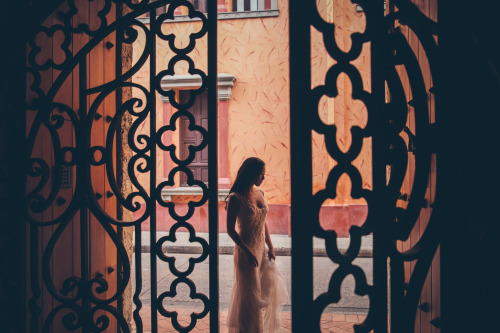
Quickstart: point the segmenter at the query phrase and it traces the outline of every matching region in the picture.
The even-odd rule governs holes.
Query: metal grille
[[[81,330],[85,332],[116,331],[129,332],[129,323],[122,311],[124,294],[131,279],[130,258],[123,241],[123,229],[135,229],[135,283],[133,319],[137,332],[143,332],[142,278],[141,231],[147,220],[150,228],[150,269],[151,327],[153,332],[158,332],[158,316],[169,317],[174,327],[181,332],[191,331],[199,319],[210,314],[210,330],[218,331],[217,186],[216,32],[216,2],[210,2],[211,22],[186,0],[154,1],[68,0],[36,31],[28,42],[27,91],[29,154],[31,154],[26,201],[30,234],[30,332],[44,331]],[[158,127],[156,104],[159,95],[167,96],[178,111],[174,117],[184,116],[191,120],[190,129],[201,132],[203,139],[199,145],[190,147],[189,155],[180,160],[178,147],[162,143],[161,134],[175,129],[175,118],[169,123]],[[181,227],[187,228],[192,240],[200,243],[203,249],[200,256],[190,261],[189,270],[176,270],[175,259],[162,252],[162,244],[175,238],[175,231]],[[176,102],[175,90],[163,91],[160,83],[163,76],[172,75],[175,64],[180,61],[186,61],[190,67],[188,73],[201,76],[202,86],[189,92],[189,100],[184,104]],[[174,185],[178,173],[186,173],[189,185],[198,185],[203,191],[202,199],[189,203],[189,210],[183,214],[176,212],[174,203],[164,201],[161,196],[162,187]],[[183,47],[176,46],[175,35],[162,32],[162,21],[174,19],[174,10],[185,5],[192,20],[201,20],[201,30],[190,35],[189,43]],[[185,284],[190,289],[190,298],[202,300],[203,310],[192,314],[187,324],[179,322],[177,311],[167,310],[162,303],[164,299],[175,296],[178,284]],[[195,153],[208,147],[210,164],[208,185],[194,178],[189,168]],[[189,221],[195,210],[209,200],[209,242],[196,236],[196,231]],[[198,292],[195,284],[189,278],[194,266],[210,257],[210,286],[209,295]],[[188,110],[200,94],[208,90],[208,131],[196,123]],[[175,221],[168,237],[156,238],[157,204],[166,207]],[[208,35],[208,71],[201,71],[189,56],[198,40]],[[122,47],[133,44],[142,33],[145,44],[135,63],[126,68],[122,67]],[[169,153],[176,166],[165,181],[157,179],[157,155],[161,150]],[[174,279],[168,290],[158,289],[157,260],[168,263]],[[157,40],[167,41],[175,55],[167,64],[159,65],[156,49]],[[147,65],[149,70],[148,86],[132,82],[131,78]],[[119,143],[132,153],[129,159],[121,160]],[[149,27],[136,18],[149,13]],[[129,179],[132,186],[128,192],[121,181],[124,177]],[[157,17],[156,9],[167,4],[168,10]],[[138,129],[146,125],[150,132],[145,134]],[[133,96],[126,96],[126,90],[135,92]],[[61,249],[68,252],[65,259]]]
[[[150,221],[151,327],[157,333],[159,316],[168,317],[179,332],[191,331],[199,319],[210,314],[210,331],[218,332],[217,183],[216,34],[216,1],[207,1],[208,19],[185,0],[139,1],[116,0],[86,1],[69,0],[28,40],[27,69],[27,128],[30,160],[26,203],[29,226],[29,312],[29,332],[62,330],[103,331],[129,331],[128,322],[121,310],[121,302],[131,278],[130,259],[122,238],[123,229],[134,229],[136,267],[133,320],[138,332],[143,331],[141,232],[142,225]],[[434,202],[426,196],[436,158],[433,143],[437,125],[429,118],[428,96],[438,91],[436,56],[436,23],[424,16],[412,2],[405,0],[390,1],[385,14],[383,0],[358,2],[366,16],[366,32],[353,35],[351,51],[342,51],[335,42],[335,24],[325,22],[318,12],[314,1],[290,1],[290,52],[292,207],[292,264],[293,330],[297,332],[319,331],[321,313],[327,305],[339,301],[341,284],[349,274],[355,278],[357,294],[370,298],[370,310],[365,322],[354,327],[356,332],[377,331],[414,332],[416,314],[426,308],[420,300],[425,280],[439,244],[438,223],[433,217]],[[365,103],[369,120],[365,128],[353,127],[351,148],[346,152],[340,151],[335,137],[336,125],[325,125],[318,116],[317,105],[321,96],[336,97],[336,78],[342,73],[347,74],[353,85],[352,97]],[[349,249],[343,254],[337,249],[335,232],[322,229],[318,219],[320,206],[328,198],[335,197],[335,186],[344,173],[351,179],[353,197],[367,200],[369,214],[363,226],[351,228]],[[192,148],[187,158],[180,160],[177,147],[161,142],[163,133],[174,130],[175,118],[169,125],[157,126],[156,101],[159,95],[167,97],[178,110],[177,117],[184,116],[193,121],[189,108],[204,90],[208,90],[208,131],[194,122],[191,127],[203,134],[201,145]],[[201,256],[191,261],[187,271],[178,271],[174,258],[163,254],[162,246],[174,237],[156,237],[156,204],[166,207],[175,222],[171,233],[183,226],[203,248]],[[328,153],[338,163],[331,171],[324,190],[310,194],[312,166],[304,156],[311,156],[311,130],[324,136]],[[328,257],[340,266],[331,277],[328,290],[314,300],[312,294],[312,237],[324,239]],[[163,91],[160,84],[162,76],[174,74],[173,67],[179,60],[189,63],[189,73],[202,77],[202,86],[190,92],[190,99],[184,104],[177,102],[174,90]],[[311,89],[310,31],[312,26],[323,35],[327,51],[336,62],[327,72],[324,85]],[[186,173],[188,185],[198,185],[203,191],[202,200],[190,203],[186,214],[176,213],[175,204],[162,200],[162,188],[174,185],[175,174]],[[200,20],[202,29],[191,35],[190,42],[183,47],[176,47],[175,36],[160,29],[164,20],[173,19],[175,7],[186,6],[192,19]],[[190,323],[184,327],[177,319],[178,313],[163,307],[163,299],[175,296],[178,284],[188,285],[191,298],[201,300],[204,307],[201,312],[192,314]],[[352,262],[358,257],[362,237],[372,233],[374,240],[374,285],[368,285],[366,275]],[[352,164],[363,147],[364,138],[372,138],[373,189],[362,188],[359,170]],[[395,25],[395,21],[412,29],[428,59],[433,87],[428,89],[414,50]],[[208,185],[194,178],[188,167],[196,152],[209,147],[209,180]],[[210,261],[210,295],[199,293],[189,277],[195,266],[209,257]],[[209,242],[198,237],[189,220],[195,210],[209,200]],[[370,43],[371,89],[364,88],[355,62],[364,45]],[[145,47],[130,68],[121,68],[122,46],[133,44],[141,33],[145,36]],[[198,39],[208,36],[207,72],[199,70],[189,55]],[[166,262],[175,278],[169,290],[157,290],[157,260]],[[166,181],[158,180],[156,154],[160,151],[168,152],[175,166]],[[405,250],[397,243],[406,240],[427,207],[427,222],[418,242]],[[156,40],[166,40],[176,55],[163,67],[157,63]],[[114,62],[97,69],[91,66],[96,51],[113,53]],[[147,65],[150,75],[147,87],[130,81],[131,77]],[[116,155],[120,141],[133,152],[119,173],[120,155]],[[107,266],[95,254],[102,242],[117,266]],[[409,158],[414,158],[413,180],[407,189],[403,185]],[[402,87],[401,68],[407,73],[411,95],[410,100]],[[71,268],[61,267],[56,259],[66,256],[73,259]],[[124,173],[134,187],[128,193],[122,186]],[[141,97],[121,98],[126,90],[136,90]],[[413,113],[414,129],[406,126],[410,107]],[[147,135],[139,134],[139,127],[147,123],[150,129]],[[142,15],[150,16],[149,27],[136,18]],[[103,141],[96,143],[94,128],[101,130]],[[167,10],[156,17],[157,9],[168,5]],[[72,244],[60,244],[69,233]],[[440,327],[437,316],[431,320],[434,327]],[[142,184],[140,174],[145,175],[149,186]],[[129,9],[129,14],[120,15],[123,6]],[[121,135],[127,118],[132,121]],[[61,253],[60,249],[72,249],[71,253]],[[405,263],[413,263],[409,273]]]
[[[414,332],[416,325],[415,319],[419,311],[430,311],[423,302],[419,304],[424,284],[439,243],[436,221],[432,217],[432,204],[426,197],[432,178],[431,168],[436,162],[433,146],[435,124],[429,119],[428,96],[435,93],[436,88],[426,87],[415,49],[394,24],[407,25],[414,33],[428,61],[434,87],[439,86],[436,80],[436,23],[423,15],[411,1],[390,1],[387,16],[384,12],[384,1],[354,1],[366,16],[366,32],[351,34],[351,50],[343,51],[336,41],[335,30],[340,26],[325,21],[319,13],[315,2],[290,1],[291,133],[292,213],[292,315],[294,331],[301,332],[313,330],[319,332],[322,312],[330,303],[338,303],[341,297],[341,285],[348,275],[354,278],[356,286],[355,293],[360,296],[368,296],[370,301],[368,316],[364,322],[353,327],[356,332],[387,332],[390,326],[392,332]],[[368,205],[368,215],[362,227],[353,226],[350,230],[350,246],[344,254],[338,250],[336,231],[322,229],[319,219],[319,210],[326,199],[335,198],[337,183],[343,174],[348,176],[352,185],[351,194],[352,198],[364,198]],[[363,101],[368,113],[368,122],[364,128],[351,127],[352,142],[346,153],[340,149],[336,138],[337,126],[325,124],[319,116],[319,103],[322,96],[333,98],[338,95],[337,79],[342,72],[352,82],[352,99]],[[328,153],[337,163],[330,172],[324,189],[312,195],[312,178],[312,162],[303,156],[311,156],[312,131],[323,135]],[[323,238],[328,256],[339,267],[332,274],[327,290],[313,300],[312,237]],[[335,61],[326,74],[324,84],[311,89],[311,27],[321,33],[327,52]],[[367,137],[372,140],[373,189],[363,188],[360,170],[352,163],[360,154]],[[353,261],[358,257],[362,238],[373,233],[373,285],[368,285],[366,275]],[[370,81],[371,91],[364,87],[361,75],[355,63],[365,44],[369,44],[371,66]],[[410,234],[424,214],[428,214],[419,241],[404,249],[400,243],[409,239]],[[407,98],[402,84],[407,79],[409,83],[411,100]],[[408,187],[403,184],[407,173],[411,173],[412,181]],[[430,321],[434,328],[439,328],[439,317]],[[413,130],[406,126],[411,113]],[[412,157],[412,167],[406,171]],[[400,204],[406,198],[407,204]]]

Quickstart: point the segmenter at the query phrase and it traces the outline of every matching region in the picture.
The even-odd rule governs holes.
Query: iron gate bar
[[[37,333],[39,330],[39,319],[41,314],[41,310],[37,303],[37,299],[41,296],[41,289],[39,285],[38,264],[38,227],[31,225],[29,227],[30,233],[30,237],[29,241],[30,249],[30,286],[32,290],[32,296],[29,300],[29,309],[31,314],[30,325],[30,332]]]
[[[311,207],[312,171],[312,161],[307,157],[312,156],[311,139],[311,117],[306,113],[312,108],[309,104],[311,81],[310,36],[311,6],[315,6],[315,1],[289,0],[289,35],[294,37],[289,39],[290,65],[290,154],[291,190],[291,228],[292,246],[291,250],[292,292],[291,296],[292,308],[292,332],[297,333],[310,332],[311,328],[319,328],[313,325],[311,312],[313,296],[312,229],[310,225],[309,207]]]
[[[210,309],[210,332],[219,332],[219,291],[218,234],[219,230],[218,223],[218,125],[217,84],[217,1],[213,0],[206,1],[208,21],[208,93],[208,157],[209,173],[208,177],[209,191],[209,222],[209,287]]]
[[[367,31],[370,41],[371,94],[373,103],[372,108],[368,110],[373,122],[372,135],[372,180],[373,184],[372,197],[373,202],[368,209],[373,211],[373,222],[372,226],[373,234],[373,298],[370,303],[369,317],[375,333],[388,333],[388,290],[387,267],[389,239],[388,235],[389,225],[389,205],[386,188],[386,176],[387,172],[386,159],[388,148],[388,142],[386,134],[385,90],[384,57],[385,44],[384,0],[373,1],[362,1],[362,6],[366,12]]]
[[[32,47],[27,72],[34,75],[34,84],[30,87],[40,98],[28,101],[28,109],[38,111],[28,136],[29,146],[31,152],[42,125],[47,128],[53,141],[54,157],[56,165],[52,172],[54,181],[48,199],[37,194],[48,182],[51,170],[42,158],[32,158],[30,177],[41,177],[34,190],[27,195],[28,202],[37,201],[30,206],[33,213],[41,213],[53,204],[60,186],[61,165],[77,167],[77,181],[72,200],[63,214],[47,222],[40,222],[28,215],[32,237],[38,238],[38,227],[60,224],[44,251],[42,259],[42,280],[53,298],[64,303],[52,310],[42,325],[44,332],[50,330],[56,315],[63,308],[72,312],[63,317],[63,326],[69,329],[82,328],[84,332],[105,329],[109,324],[109,315],[115,317],[120,328],[124,331],[129,331],[125,319],[110,303],[116,300],[123,291],[130,278],[130,269],[126,252],[110,224],[125,227],[135,226],[136,249],[141,247],[141,223],[149,217],[151,225],[150,236],[151,245],[152,322],[153,331],[157,331],[159,301],[157,295],[156,259],[161,255],[161,248],[156,240],[156,201],[161,189],[156,187],[156,144],[165,149],[157,140],[155,104],[157,84],[155,64],[156,54],[156,34],[161,37],[155,23],[158,19],[154,14],[157,7],[168,4],[192,6],[184,0],[133,3],[129,1],[104,0],[105,7],[97,14],[101,20],[99,29],[92,31],[86,23],[73,27],[72,20],[78,9],[72,0],[68,0],[70,9],[69,13],[61,13],[64,24],[54,25],[49,28],[39,27],[33,36],[42,31],[51,37],[56,31],[63,31],[65,40],[61,46],[66,56],[64,62],[57,64],[50,58],[43,64],[37,65],[34,55],[41,50],[32,38],[29,42]],[[89,229],[89,212],[94,215],[117,247],[119,264],[125,274],[118,277],[117,293],[109,299],[100,300],[93,293],[93,285],[97,284],[96,292],[102,295],[108,288],[107,281],[99,274],[91,280],[90,276]],[[61,297],[54,286],[49,268],[50,259],[55,245],[64,227],[79,210],[80,216],[81,278],[73,276],[65,279],[62,292],[78,291],[75,297]],[[94,192],[91,182],[91,167],[105,164],[111,188],[122,206],[131,211],[138,209],[129,199],[137,196],[145,200],[146,212],[136,220],[120,222],[105,212],[97,201],[99,194]],[[112,165],[112,155],[113,133],[119,133],[120,120],[127,111],[136,118],[127,137],[130,149],[136,153],[129,162],[127,170],[132,184],[138,189],[125,199],[119,192]],[[134,103],[143,101],[133,97],[123,103],[117,99],[115,116],[111,118],[105,147],[90,145],[91,129],[97,109],[109,93],[117,90],[117,97],[121,97],[120,88],[138,88],[144,93],[145,109],[136,113],[133,109]],[[95,87],[87,87],[87,54],[107,36],[117,31],[117,48],[115,54],[117,75],[115,79]],[[31,313],[32,332],[38,331],[41,309],[37,303],[42,293],[39,287],[38,266],[38,239],[33,239],[31,250],[31,281],[33,294],[29,301]],[[78,117],[70,106],[52,101],[67,78],[78,66],[79,74],[79,96]],[[132,44],[137,37],[137,28],[144,30],[146,39],[145,50],[136,63],[123,74],[121,63],[121,47],[123,43]],[[68,114],[75,130],[76,147],[61,147],[57,131],[62,125],[62,116],[52,116],[53,125],[45,121],[56,106]],[[136,307],[133,314],[138,331],[142,332],[143,326],[140,314],[142,303],[139,296],[142,288],[141,251],[136,251],[136,291],[132,299]],[[126,83],[144,64],[149,56],[150,65],[149,90],[135,83]],[[144,149],[137,148],[134,141],[138,124],[146,120],[148,114],[150,126],[149,137],[143,136],[147,143]],[[149,196],[133,174],[137,159],[144,159],[147,165],[137,170],[142,173],[149,172],[150,192]],[[51,68],[60,70],[59,76],[51,83],[47,95],[40,89],[41,79],[40,72]],[[90,40],[74,55],[69,51],[71,34],[86,33]],[[125,4],[133,11],[108,24],[105,18],[111,9],[112,2],[117,4],[116,11],[120,10],[121,5]],[[182,328],[175,321],[173,326],[182,331],[191,330],[199,316],[205,316],[210,306],[205,295],[195,294],[204,302],[205,310],[195,318],[190,327]],[[212,242],[211,280],[217,281],[217,242]],[[217,178],[215,178],[214,188],[210,190],[215,194],[210,215],[216,217],[211,225],[217,232]],[[184,282],[194,291],[195,287],[183,272],[173,271],[178,278],[176,283]],[[147,12],[152,16],[150,30],[135,18]],[[192,206],[185,217],[173,216],[182,225],[191,226],[185,222],[192,214]],[[211,286],[212,302],[217,302],[217,286]],[[186,171],[186,161],[177,161],[171,149],[171,157]],[[87,98],[93,94],[98,94],[89,109]],[[107,313],[94,321],[93,316],[101,309]],[[66,152],[71,152],[71,161],[64,161],[61,156]],[[189,51],[174,49],[186,60]],[[212,67],[213,87],[216,87],[216,68]],[[208,135],[204,131],[205,143],[192,151],[202,150],[205,146]],[[98,162],[92,154],[100,150],[102,157]],[[214,131],[211,137],[217,146],[217,135]],[[174,312],[167,316],[175,320],[178,312]],[[204,201],[209,191],[202,183],[204,190]],[[205,28],[195,38],[199,38],[207,32]],[[211,121],[217,121],[216,108]],[[216,38],[212,44],[212,49],[216,51]],[[217,319],[218,307],[212,316]],[[217,177],[216,167],[211,173]],[[216,52],[211,59],[216,63]],[[217,149],[211,153],[217,158]],[[211,93],[216,97],[216,88]],[[213,99],[215,109],[217,101]],[[190,233],[196,233],[191,227]],[[212,325],[218,326],[217,320]]]
[[[217,78],[217,2],[209,1],[208,18],[200,17],[204,23],[200,37],[208,32],[208,76],[194,67],[188,73],[202,75],[202,88],[192,92],[189,105],[178,105],[173,92],[161,91],[156,73],[156,38],[168,40],[177,60],[192,61],[187,55],[194,47],[192,43],[186,49],[177,49],[159,29],[166,15],[156,17],[156,8],[169,4],[169,14],[173,14],[173,6],[186,5],[191,12],[192,4],[183,0],[143,1],[135,5],[132,1],[103,0],[104,7],[97,15],[101,20],[99,28],[92,31],[86,23],[73,28],[72,21],[78,10],[73,0],[68,0],[70,11],[62,14],[64,24],[55,24],[48,28],[39,26],[31,38],[27,72],[34,75],[33,92],[39,96],[28,102],[28,109],[37,112],[28,136],[28,153],[33,153],[35,143],[43,125],[51,140],[55,165],[52,169],[43,158],[31,158],[29,176],[40,180],[27,196],[32,214],[42,216],[41,222],[29,215],[31,246],[31,284],[33,294],[29,301],[32,316],[30,325],[35,333],[39,330],[41,309],[38,303],[43,293],[39,285],[44,282],[51,297],[62,304],[51,310],[42,326],[44,332],[49,330],[60,309],[71,311],[62,319],[65,328],[82,327],[84,332],[105,329],[110,319],[101,317],[94,322],[93,315],[101,310],[114,317],[125,331],[124,319],[111,304],[129,281],[130,266],[124,265],[124,279],[118,278],[117,294],[103,301],[94,294],[93,287],[97,283],[97,295],[107,290],[107,281],[99,276],[92,279],[89,252],[91,215],[95,216],[116,246],[120,261],[125,250],[110,225],[135,227],[136,250],[141,248],[141,223],[150,217],[151,304],[153,332],[157,332],[158,312],[171,319],[177,331],[190,331],[199,318],[210,312],[210,327],[213,332],[219,330],[218,257]],[[385,105],[385,81],[401,93],[399,78],[384,58],[397,61],[388,55],[390,46],[387,30],[395,19],[404,19],[416,34],[428,57],[432,80],[437,77],[434,59],[437,49],[433,34],[437,35],[436,24],[428,19],[408,0],[394,0],[399,12],[384,18],[383,1],[358,0],[366,14],[366,33],[353,35],[353,49],[346,53],[339,49],[333,37],[333,29],[320,18],[314,1],[293,1],[289,2],[290,26],[290,129],[292,188],[292,322],[294,332],[319,331],[319,319],[325,304],[331,301],[344,277],[351,273],[363,286],[359,294],[370,296],[370,312],[364,324],[355,326],[356,332],[374,329],[376,333],[388,330],[388,312],[387,259],[391,257],[391,287],[393,328],[410,330],[425,277],[439,242],[436,232],[439,228],[432,214],[421,241],[408,251],[399,253],[392,242],[405,236],[417,220],[424,191],[423,183],[411,189],[410,204],[404,212],[407,224],[392,225],[398,184],[386,189],[386,166],[391,164],[387,153],[400,153],[402,146],[397,127],[388,128],[387,123],[407,112],[404,96],[395,96],[393,106]],[[198,94],[208,86],[209,132],[202,132],[204,141],[190,153],[206,148],[209,143],[209,188],[202,182],[203,201],[189,206],[189,214],[178,216],[173,206],[161,202],[161,187],[169,183],[156,184],[156,145],[168,152],[178,165],[169,176],[170,181],[177,171],[189,173],[188,165],[192,157],[179,162],[174,149],[161,145],[156,116],[156,92],[170,98],[173,106],[190,119],[188,109]],[[167,261],[176,278],[173,284],[187,283],[192,292],[197,288],[188,277],[194,266],[184,273],[175,270],[175,259],[167,260],[161,251],[161,242],[156,240],[156,206],[158,202],[168,208],[178,227],[191,227],[188,221],[196,208],[209,198],[209,244],[203,243],[202,261],[209,255],[210,300],[203,294],[204,311],[192,317],[192,325],[183,329],[176,320],[177,312],[165,312],[161,301],[173,292],[165,292],[158,299],[157,280],[157,258]],[[105,147],[91,145],[92,126],[97,109],[109,92],[129,87],[142,89],[146,106],[143,111],[133,112],[133,98],[124,103],[117,101],[116,120],[127,112],[136,117],[128,136],[129,148],[136,153],[129,163],[127,171],[137,191],[132,194],[145,200],[147,210],[137,220],[121,222],[108,215],[98,203],[91,182],[91,167],[105,164],[109,182],[120,204],[131,211],[138,209],[120,194],[114,179],[111,157],[113,137],[108,134]],[[341,73],[345,73],[353,83],[352,97],[366,103],[370,121],[365,129],[353,128],[353,144],[345,155],[338,149],[334,134],[319,125],[314,100],[322,90],[311,91],[311,26],[323,33],[327,50],[337,62],[328,72],[323,89],[329,97],[334,97],[332,81]],[[344,172],[352,179],[352,197],[367,199],[370,214],[362,228],[351,228],[351,244],[346,254],[340,254],[335,244],[336,234],[321,229],[313,213],[321,199],[336,194],[332,186]],[[87,55],[111,33],[117,32],[118,45],[134,43],[139,28],[146,34],[145,51],[125,74],[121,69],[121,50],[116,51],[117,75],[114,80],[95,87],[87,87]],[[429,169],[431,147],[423,83],[417,59],[405,41],[400,39],[397,50],[406,52],[400,59],[409,73],[409,82],[413,96],[419,141],[417,182],[424,181]],[[62,291],[55,290],[50,271],[51,252],[69,220],[80,213],[81,278],[72,275],[64,281]],[[311,156],[311,131],[319,127],[325,137],[328,152],[338,163],[329,176],[325,192],[312,196],[312,161],[304,162],[304,156]],[[324,238],[329,258],[341,266],[332,277],[328,292],[313,300],[312,236]],[[62,165],[77,167],[77,181],[72,200],[62,214],[45,222],[43,213],[58,201]],[[358,255],[361,237],[371,232],[374,236],[374,285],[370,289],[352,261]],[[351,162],[359,153],[363,138],[372,136],[373,191],[362,190],[359,174]],[[60,48],[67,58],[60,64],[50,58],[43,64],[38,64],[35,58],[40,49],[34,40],[38,32],[51,37],[58,31],[65,36]],[[53,100],[67,78],[79,67],[79,111]],[[371,93],[364,91],[356,69],[351,63],[366,42],[371,42]],[[62,117],[51,113],[57,109],[68,114],[75,131],[76,147],[62,147],[58,131]],[[142,288],[141,251],[136,251],[136,283],[134,319],[139,333],[143,330],[140,294]],[[43,252],[41,280],[39,274],[38,244],[39,228],[57,226]],[[139,84],[125,84],[148,60],[150,67],[149,90]],[[150,131],[143,150],[133,143],[139,125],[149,116]],[[108,24],[105,18],[113,3],[128,6],[133,11]],[[42,71],[53,69],[61,71],[45,95],[41,87]],[[74,55],[69,51],[72,34],[88,34],[90,40]],[[403,283],[393,279],[404,278],[404,262],[417,261],[405,296]],[[133,174],[135,168],[142,173],[149,172],[150,192],[149,196]],[[149,29],[135,18],[147,12],[151,15]],[[40,194],[51,178],[53,182],[47,198]],[[119,122],[112,118],[109,131],[118,132]],[[60,292],[76,292],[76,297],[62,297]],[[138,158],[146,161],[146,167],[135,167]],[[396,183],[401,180],[402,167],[395,178],[389,178]],[[87,100],[92,94],[98,94],[90,107]],[[69,163],[61,157],[68,152],[72,155]],[[93,154],[98,151],[104,156],[98,162]],[[389,107],[395,107],[400,114],[389,114]],[[386,75],[387,65],[391,68],[390,79]],[[403,326],[397,318],[408,318]],[[193,228],[188,228],[191,235],[196,233]],[[160,131],[171,129],[165,125]]]
[[[85,121],[87,120],[87,97],[84,91],[87,86],[87,60],[85,56],[79,63],[79,109],[78,111],[81,124],[76,131],[76,140],[77,152],[79,147],[81,151],[78,152],[77,173],[78,178],[75,193],[78,193],[78,184],[84,184],[81,190],[85,190],[85,184],[92,180],[86,178],[87,165],[86,154],[84,150],[87,139],[85,135],[86,131]],[[90,263],[89,250],[89,224],[88,222],[89,216],[85,199],[80,206],[80,225],[81,277],[81,282],[80,287],[83,287],[82,298],[82,306],[81,308],[83,317],[90,312],[90,300],[87,294],[87,289],[89,277],[89,267]],[[87,318],[83,318],[82,332],[85,333],[89,332],[88,322]],[[87,198],[84,194],[82,197]]]
[[[157,129],[156,126],[156,90],[154,84],[156,80],[156,37],[157,33],[153,28],[156,24],[157,17],[156,14],[156,8],[152,8],[149,13],[150,19],[150,28],[148,32],[151,34],[152,42],[149,49],[150,53],[149,57],[150,61],[150,65],[149,72],[150,76],[149,80],[150,90],[150,140],[155,143],[151,146],[150,157],[151,161],[150,178],[150,201],[149,205],[151,210],[150,219],[150,260],[151,312],[151,323],[152,333],[158,333],[157,286],[157,259],[156,218],[156,193],[157,189],[156,178],[156,170],[157,166],[156,161],[156,136]]]
[[[320,16],[315,1],[290,1],[290,102],[292,205],[292,321],[293,332],[320,331],[320,317],[327,304],[340,300],[340,285],[347,274],[352,274],[356,282],[356,295],[368,295],[370,302],[369,313],[364,323],[354,326],[355,332],[367,332],[373,329],[377,333],[387,332],[387,312],[388,204],[386,198],[386,153],[388,145],[385,135],[385,87],[383,54],[384,48],[384,1],[359,1],[366,14],[366,32],[352,34],[352,48],[347,52],[343,52],[336,43],[334,36],[335,23],[328,23]],[[351,243],[347,252],[341,255],[336,244],[337,233],[323,230],[319,222],[319,209],[326,198],[335,198],[338,179],[345,172],[352,181],[351,194],[353,198],[363,198],[368,202],[369,211],[367,219],[362,227],[350,228]],[[352,98],[360,100],[365,104],[368,112],[368,123],[364,129],[352,127],[352,143],[347,153],[343,153],[338,147],[336,137],[336,124],[327,126],[318,118],[317,109],[320,96],[337,97],[336,79],[340,73],[346,74],[353,84]],[[340,265],[332,275],[328,290],[313,301],[312,288],[312,236],[324,239],[329,259]],[[325,189],[312,196],[311,134],[312,130],[324,136],[328,154],[339,163],[330,171]],[[337,63],[330,67],[325,78],[325,84],[311,89],[311,49],[310,30],[312,26],[323,35],[326,50]],[[365,136],[373,139],[372,153],[373,161],[373,191],[363,189],[360,173],[351,163],[359,155]],[[367,286],[365,274],[352,261],[358,256],[362,237],[371,232],[374,238],[374,286]],[[363,44],[371,42],[370,52],[371,66],[371,93],[364,90],[359,70],[350,62],[359,57]]]

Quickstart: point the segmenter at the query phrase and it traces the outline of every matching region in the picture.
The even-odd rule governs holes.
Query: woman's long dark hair
[[[260,159],[256,157],[249,157],[243,162],[238,171],[235,181],[230,189],[229,193],[236,192],[241,192],[247,190],[252,184],[256,177],[260,175],[264,169],[265,163]],[[226,209],[227,207],[227,201],[228,195],[226,198]]]

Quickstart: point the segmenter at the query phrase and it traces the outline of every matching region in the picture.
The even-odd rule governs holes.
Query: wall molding
[[[255,18],[278,17],[279,15],[279,9],[273,9],[271,10],[243,11],[241,12],[221,12],[217,13],[217,20],[245,19]],[[166,20],[162,23],[166,24],[186,22],[191,22],[200,21],[200,18],[191,18],[187,15],[176,15],[174,20]],[[136,19],[144,24],[150,24],[150,17],[140,17]],[[207,14],[204,15],[208,17]]]
[[[197,74],[193,75],[188,74],[186,75],[182,75],[166,76],[162,79],[160,84],[163,91],[174,89],[174,90],[191,89],[195,89],[201,87],[202,83],[201,76]],[[224,73],[218,73],[217,78],[217,92],[218,100],[223,101],[227,101],[231,98],[232,90],[236,81],[236,77],[232,75]],[[164,102],[168,102],[169,98],[160,94],[160,99]]]
[[[174,196],[202,196],[203,192],[202,188],[197,186],[186,186],[188,187],[168,188],[163,188],[161,192],[162,199],[167,202],[172,200]],[[218,202],[224,202],[226,197],[229,193],[229,189],[218,189]]]

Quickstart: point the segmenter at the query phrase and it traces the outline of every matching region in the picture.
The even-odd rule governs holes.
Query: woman
[[[227,209],[227,233],[236,244],[234,254],[234,284],[229,306],[227,323],[229,328],[229,332],[247,333],[275,332],[279,329],[280,311],[279,303],[288,299],[287,291],[281,277],[273,264],[268,263],[275,258],[275,252],[265,220],[268,211],[268,207],[265,201],[263,191],[256,187],[262,183],[265,177],[265,164],[260,158],[250,157],[243,162],[228,196]],[[269,262],[265,258],[265,243],[268,247],[268,254]],[[238,222],[239,233],[235,231],[236,222]]]

